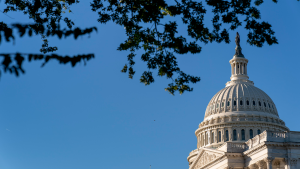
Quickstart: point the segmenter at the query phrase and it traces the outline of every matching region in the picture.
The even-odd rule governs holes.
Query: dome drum
[[[281,132],[285,131],[289,131],[289,129],[283,124],[279,124],[274,122],[256,121],[236,121],[230,123],[226,122],[210,125],[212,124],[205,125],[198,129],[195,133],[197,137],[197,148],[204,147],[208,147],[212,148],[214,147],[218,147],[225,142],[229,141],[234,142],[244,142],[252,138],[266,130],[278,131]]]

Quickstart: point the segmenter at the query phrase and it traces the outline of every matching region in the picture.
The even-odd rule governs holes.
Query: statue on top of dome
[[[239,46],[240,46],[240,37],[238,32],[237,32],[235,40],[236,45]]]
[[[233,56],[237,57],[241,57],[244,58],[244,55],[242,53],[242,49],[240,45],[240,37],[238,32],[236,33],[235,44],[236,42],[235,55]]]

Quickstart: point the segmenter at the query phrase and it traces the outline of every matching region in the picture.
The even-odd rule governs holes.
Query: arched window
[[[211,142],[214,143],[214,132],[212,132],[212,135]]]
[[[237,139],[237,133],[235,128],[233,131],[233,141],[236,141]]]
[[[253,137],[253,130],[251,129],[249,130],[250,138],[251,140]]]
[[[255,106],[255,101],[253,101],[253,106]]]
[[[243,105],[243,101],[241,99],[240,101],[240,105]]]
[[[221,131],[219,131],[218,134],[219,135],[218,138],[218,142],[221,142]]]
[[[245,130],[243,129],[241,130],[242,140],[245,140]]]
[[[271,108],[269,102],[268,104],[269,108]]]
[[[227,106],[230,106],[230,101],[228,101],[227,104]]]
[[[247,100],[247,105],[249,105],[249,100]]]
[[[261,106],[261,102],[259,100],[259,106]]]
[[[236,106],[236,101],[234,100],[233,104],[234,102],[234,106]]]
[[[224,102],[222,102],[222,107],[224,107]]]
[[[264,101],[264,107],[266,107],[266,103]]]
[[[227,131],[226,129],[226,139],[225,137],[226,141],[229,141],[228,129]]]
[[[261,130],[259,128],[257,131],[258,136],[260,133],[261,135]]]

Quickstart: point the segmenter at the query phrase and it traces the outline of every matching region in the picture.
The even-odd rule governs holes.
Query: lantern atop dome
[[[235,40],[236,43],[235,54],[231,60],[229,61],[231,65],[231,83],[230,81],[228,85],[230,85],[236,82],[242,81],[246,82],[247,81],[251,83],[254,83],[250,81],[248,81],[249,77],[247,75],[247,67],[248,59],[246,59],[242,53],[242,49],[240,45],[240,37],[238,33],[238,31]],[[227,87],[227,84],[226,85]]]

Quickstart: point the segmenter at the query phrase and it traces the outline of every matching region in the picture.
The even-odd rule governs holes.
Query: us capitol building
[[[247,69],[248,59],[245,58],[241,51],[239,36],[237,32],[235,54],[230,61],[231,67],[231,81],[226,83],[226,87],[213,96],[208,105],[205,114],[204,120],[199,124],[199,128],[195,132],[197,139],[197,148],[190,153],[187,159],[189,163],[189,169],[300,169],[300,132],[291,131],[285,126],[285,122],[279,118],[278,112],[274,103],[270,97],[262,90],[254,86],[253,81],[250,81],[247,75]]]

